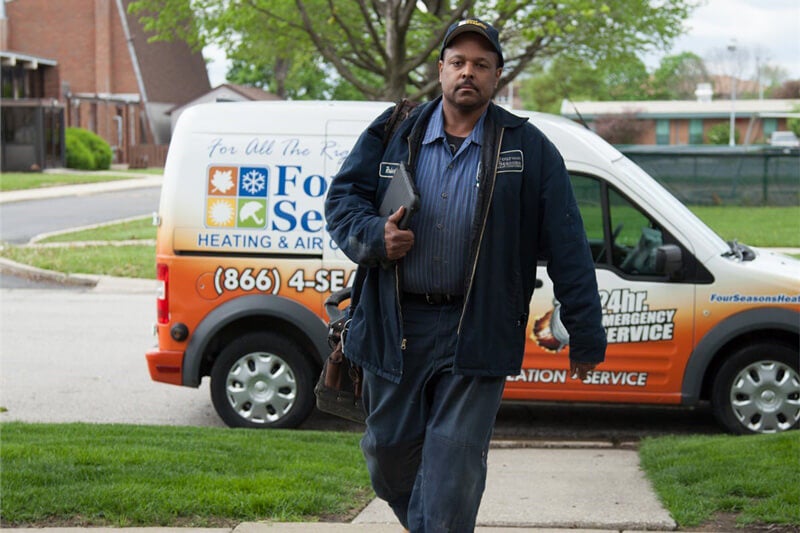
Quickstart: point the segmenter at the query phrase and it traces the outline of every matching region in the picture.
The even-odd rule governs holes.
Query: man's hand
[[[397,224],[402,218],[406,208],[401,206],[396,212],[389,216],[384,228],[384,237],[386,253],[388,259],[394,261],[404,257],[412,247],[414,243],[414,233],[410,230],[402,230],[398,228]]]
[[[578,379],[582,381],[587,377],[589,372],[593,370],[598,365],[595,363],[590,363],[570,361],[570,377],[573,379]]]

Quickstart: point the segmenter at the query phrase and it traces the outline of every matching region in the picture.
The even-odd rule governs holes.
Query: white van
[[[157,346],[146,354],[152,380],[195,388],[209,375],[214,408],[228,425],[260,428],[297,427],[314,407],[313,389],[323,359],[329,352],[324,301],[330,293],[352,284],[354,267],[326,234],[323,204],[329,184],[362,130],[390,104],[369,102],[260,102],[204,104],[188,109],[179,119],[169,151],[158,217],[157,270],[162,289],[158,297]],[[508,400],[628,403],[692,406],[710,400],[721,424],[730,432],[773,432],[796,428],[800,420],[800,261],[721,239],[652,178],[597,135],[564,118],[521,111],[554,142],[566,160],[594,256],[608,339],[607,360],[584,381],[567,380],[569,344],[544,266],[540,265],[536,292],[531,303],[526,351],[521,374],[507,377],[504,398]]]

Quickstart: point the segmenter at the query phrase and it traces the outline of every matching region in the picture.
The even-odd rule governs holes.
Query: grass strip
[[[778,434],[739,437],[726,435],[708,436],[646,438],[642,441],[639,449],[641,464],[663,504],[681,527],[692,527],[713,519],[717,513],[735,513],[738,527],[746,527],[750,524],[776,524],[800,526],[800,438],[796,430]]]
[[[148,215],[137,219],[123,222],[106,224],[89,229],[56,234],[40,240],[36,243],[78,242],[85,241],[114,241],[137,240],[156,240],[157,228],[153,225],[152,216]]]
[[[176,526],[209,527],[229,526],[243,521],[272,520],[276,521],[339,520],[350,518],[373,497],[358,443],[359,435],[349,433],[148,426],[75,424],[28,424],[2,423],[2,472],[3,502],[2,527],[37,526]]]
[[[0,250],[0,256],[16,262],[68,274],[89,274],[148,279],[155,279],[155,245],[132,245],[126,246],[92,245],[76,247],[29,247],[7,246]]]
[[[79,173],[38,173],[34,172],[28,173],[18,172],[4,173],[0,174],[0,192],[69,185],[115,181],[142,177],[141,173],[131,172],[127,177],[128,171],[120,171],[114,175],[96,174],[91,172]]]

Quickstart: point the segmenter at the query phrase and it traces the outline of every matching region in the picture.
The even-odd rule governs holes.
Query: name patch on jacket
[[[380,162],[379,176],[385,178],[393,178],[397,171],[399,167],[399,163]]]
[[[512,150],[500,153],[497,168],[497,173],[510,172],[518,172],[522,171],[524,167],[523,154],[521,150]]]

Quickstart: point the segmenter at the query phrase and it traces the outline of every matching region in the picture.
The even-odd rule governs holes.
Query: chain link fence
[[[800,205],[800,148],[784,149],[765,147],[713,147],[671,146],[667,147],[649,146],[623,146],[617,148],[666,187],[686,205],[754,205],[793,206]]]

